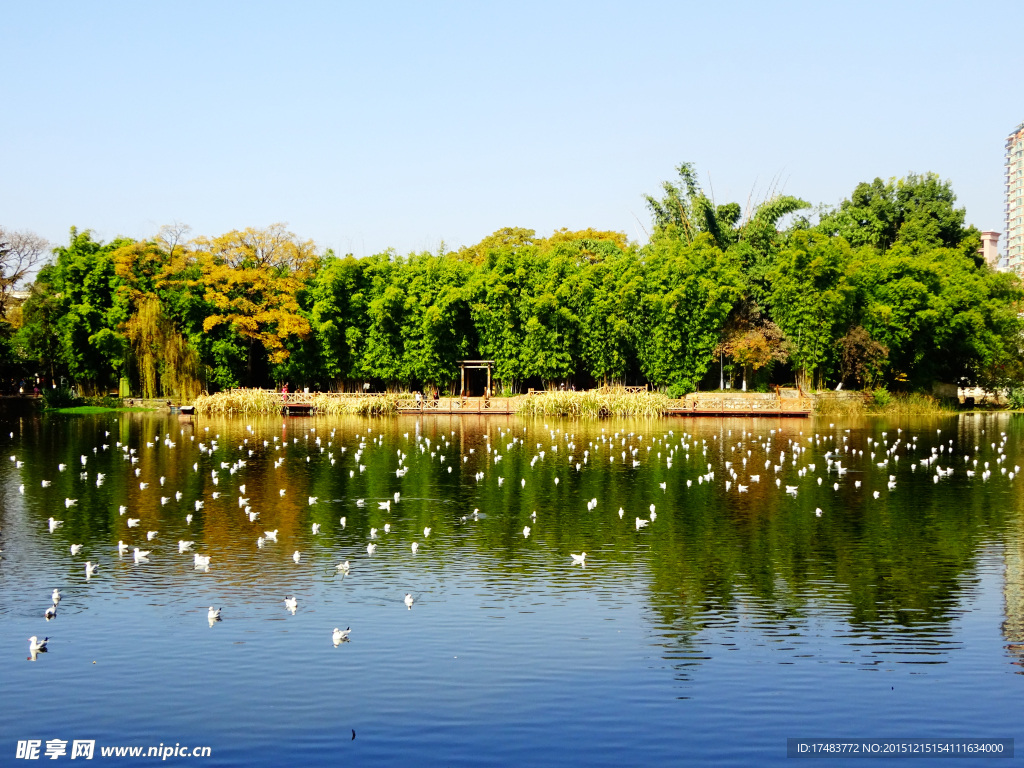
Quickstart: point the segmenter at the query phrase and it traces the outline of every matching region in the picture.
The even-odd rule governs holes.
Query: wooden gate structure
[[[461,378],[460,397],[465,397],[466,385],[466,370],[479,369],[487,369],[487,380],[486,393],[489,397],[491,393],[491,370],[494,364],[494,360],[462,360],[460,364]]]

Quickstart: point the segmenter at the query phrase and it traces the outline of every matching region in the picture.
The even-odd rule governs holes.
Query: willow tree
[[[131,346],[132,354],[138,373],[143,397],[152,398],[159,396],[175,395],[185,399],[192,399],[202,391],[200,358],[196,350],[189,345],[187,340],[175,327],[162,311],[160,300],[156,296],[150,295],[143,298],[136,311],[125,325],[124,332]]]

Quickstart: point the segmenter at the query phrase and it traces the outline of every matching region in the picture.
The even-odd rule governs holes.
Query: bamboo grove
[[[4,329],[5,365],[68,377],[89,392],[105,391],[126,378],[134,395],[195,397],[202,391],[287,384],[319,390],[385,388],[452,390],[458,384],[460,359],[493,359],[499,393],[563,383],[583,387],[606,384],[648,384],[672,396],[719,385],[721,378],[761,389],[771,382],[922,389],[937,381],[995,386],[1021,382],[1021,288],[1016,276],[992,271],[978,255],[979,232],[966,224],[949,183],[929,174],[862,184],[837,207],[812,209],[801,199],[775,194],[758,205],[716,204],[698,185],[692,165],[682,164],[677,178],[646,199],[652,218],[648,244],[638,245],[619,232],[560,230],[545,238],[528,229],[504,228],[471,247],[400,255],[390,250],[360,259],[319,250],[281,225],[189,239],[186,227],[166,227],[151,241],[117,238],[106,244],[75,228],[39,273],[24,304],[8,314]]]

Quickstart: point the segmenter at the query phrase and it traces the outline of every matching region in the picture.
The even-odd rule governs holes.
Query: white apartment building
[[[999,268],[1021,274],[1024,267],[1024,122],[1012,131],[1005,142],[1005,225],[1004,229],[1006,234],[1004,259]]]

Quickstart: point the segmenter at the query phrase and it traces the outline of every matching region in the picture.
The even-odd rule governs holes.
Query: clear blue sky
[[[642,200],[684,160],[692,160],[720,203],[763,193],[774,176],[787,191],[815,203],[837,203],[862,180],[931,170],[952,181],[973,225],[1002,230],[1002,140],[1024,117],[1023,3],[599,3],[227,3],[6,2],[3,11],[0,224],[64,242],[70,225],[93,229],[100,237],[152,235],[161,225],[178,219],[202,235],[281,221],[324,246],[362,256],[392,246],[402,252],[473,243],[501,226],[530,227],[545,235],[558,227],[615,229],[643,238],[634,216],[650,226]]]

